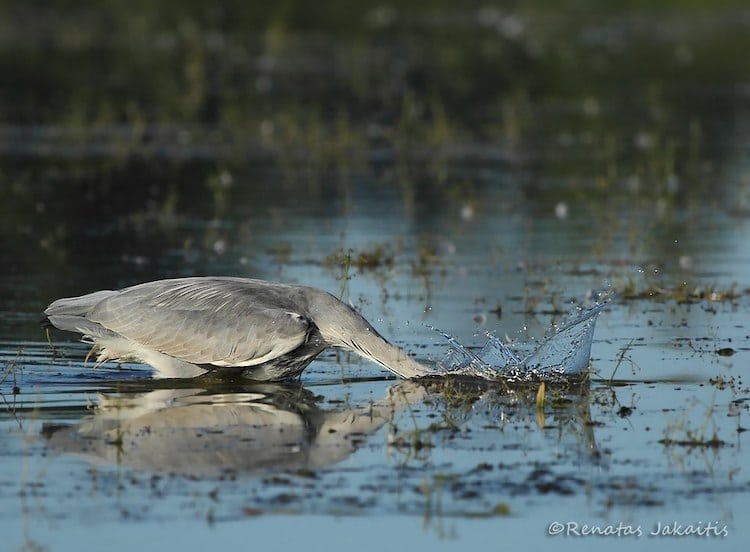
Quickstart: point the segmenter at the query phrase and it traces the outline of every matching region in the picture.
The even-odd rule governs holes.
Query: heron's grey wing
[[[155,282],[126,289],[101,301],[89,314],[87,318],[145,347],[191,363],[224,366],[251,366],[272,360],[297,348],[306,341],[312,322],[290,303],[284,289],[276,287],[268,288],[253,281],[187,278],[187,279]]]

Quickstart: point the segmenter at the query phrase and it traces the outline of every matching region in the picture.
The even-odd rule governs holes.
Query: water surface
[[[750,486],[747,446],[750,249],[747,72],[734,53],[745,51],[747,13],[729,4],[715,11],[596,12],[580,18],[534,8],[466,10],[374,7],[332,23],[322,12],[246,13],[234,16],[187,6],[168,19],[147,9],[140,19],[125,11],[28,12],[20,8],[2,19],[29,23],[22,34],[6,26],[0,46],[3,72],[0,136],[0,399],[0,523],[8,550],[153,549],[164,539],[190,550],[205,546],[368,550],[396,544],[418,549],[550,546],[576,548],[734,549],[747,538]],[[489,334],[527,351],[599,289],[618,292],[596,322],[589,381],[547,386],[542,403],[537,384],[519,386],[454,378],[415,386],[351,355],[327,352],[309,366],[298,383],[152,382],[148,367],[136,364],[93,366],[75,336],[54,332],[50,344],[38,323],[45,305],[57,298],[159,278],[210,274],[246,276],[319,286],[352,303],[387,337],[431,364],[444,358],[449,346],[435,327],[477,353]],[[650,536],[658,523],[706,530],[704,536]],[[621,531],[620,536],[583,537],[573,531],[584,524]],[[129,47],[127,27],[135,25],[145,40]],[[548,535],[552,523],[562,522],[568,535]]]

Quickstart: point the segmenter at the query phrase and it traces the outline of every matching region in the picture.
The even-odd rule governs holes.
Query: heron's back
[[[148,363],[157,368],[157,376],[182,377],[198,375],[213,367],[247,368],[283,360],[279,373],[274,372],[269,376],[279,380],[285,376],[285,371],[301,371],[290,360],[290,354],[308,342],[314,326],[307,314],[305,288],[241,278],[212,277],[164,280],[137,285],[117,291],[102,291],[79,297],[61,299],[51,304],[45,312],[51,324],[60,329],[79,332],[100,348],[99,360],[120,360],[133,359]],[[323,347],[316,342],[310,350],[305,349],[307,361]]]

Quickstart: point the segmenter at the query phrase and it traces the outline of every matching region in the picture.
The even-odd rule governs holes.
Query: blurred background
[[[435,293],[443,292],[440,324],[454,332],[471,331],[510,312],[553,312],[588,289],[614,286],[628,297],[664,293],[681,297],[742,291],[749,252],[744,232],[750,209],[748,138],[750,134],[750,12],[739,1],[596,2],[340,2],[153,2],[113,1],[0,2],[0,308],[6,333],[14,337],[37,336],[37,315],[52,298],[169,276],[230,274],[320,285],[363,307],[399,296],[407,307],[396,318],[430,317]]]

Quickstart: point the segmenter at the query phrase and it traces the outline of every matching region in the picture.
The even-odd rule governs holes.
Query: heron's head
[[[364,317],[353,308],[325,291],[310,288],[311,292],[309,298],[309,313],[324,339],[332,346],[345,348],[359,351],[367,356],[371,356],[370,352],[366,347],[366,343],[374,341],[385,341],[382,337],[367,321]]]
[[[321,335],[328,345],[353,351],[371,360],[402,377],[408,378],[424,376],[429,373],[423,366],[407,355],[404,351],[385,340],[369,323],[365,318],[351,307],[337,299],[329,293],[311,288],[308,297],[309,315],[317,326]]]

